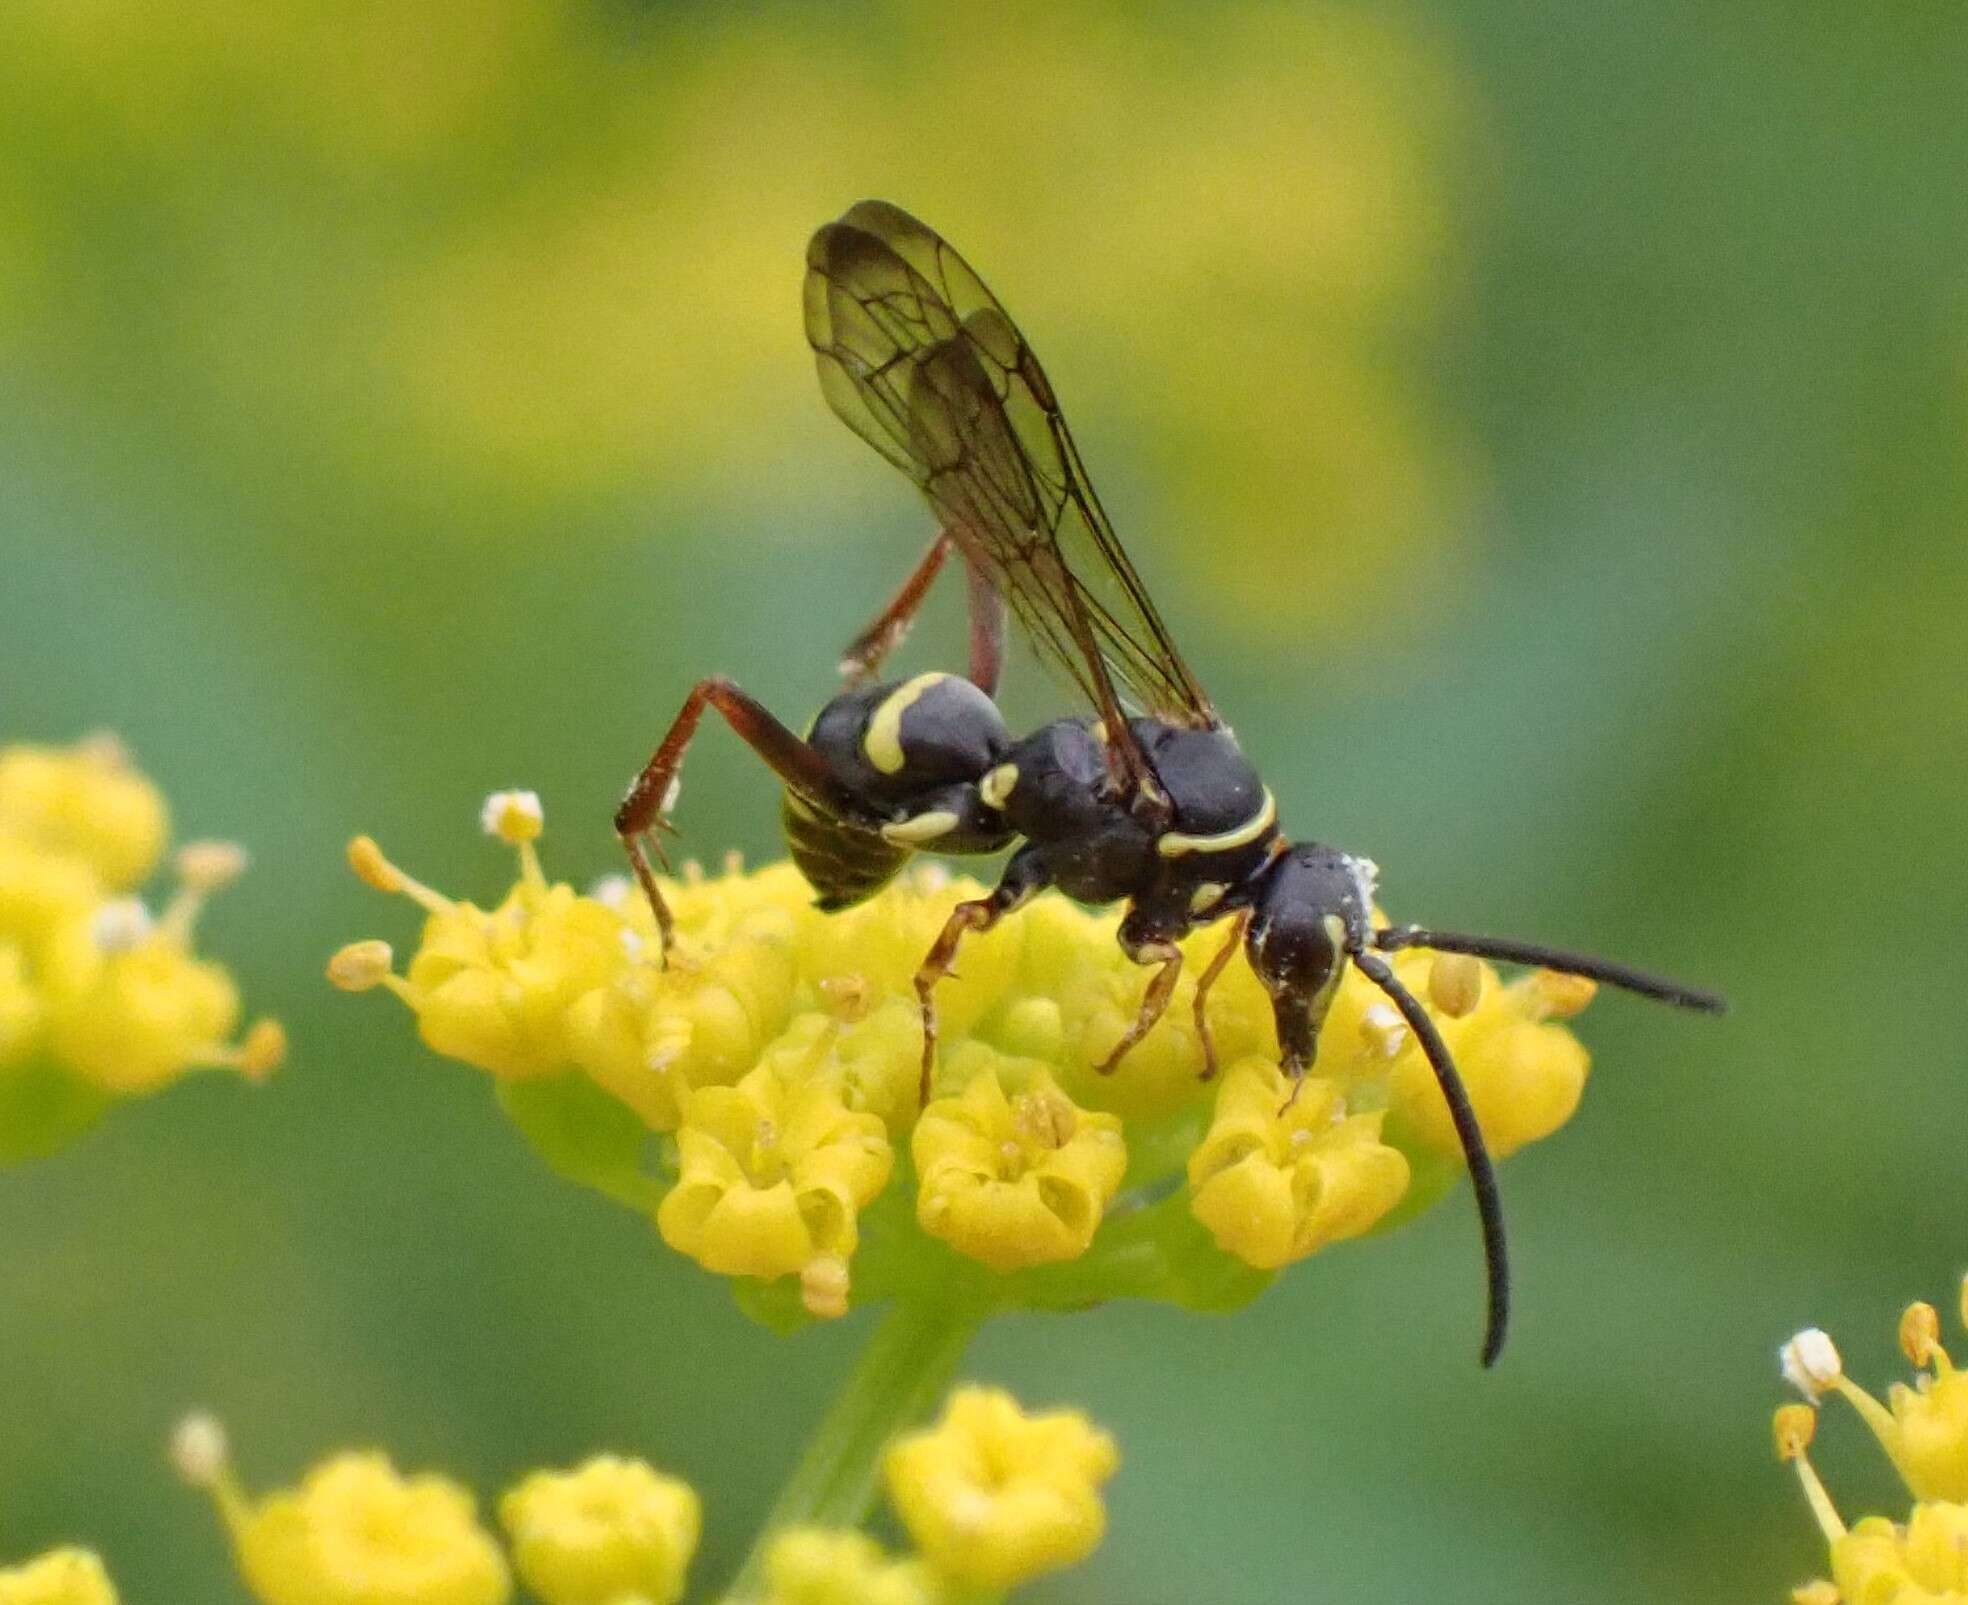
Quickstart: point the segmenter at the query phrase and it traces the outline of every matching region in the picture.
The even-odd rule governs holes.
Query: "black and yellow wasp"
[[[926,555],[841,663],[848,682],[801,738],[727,678],[698,682],[614,820],[667,947],[673,927],[647,851],[675,800],[682,756],[706,707],[715,708],[784,783],[782,817],[792,854],[826,910],[850,906],[880,889],[916,851],[985,855],[1013,848],[994,891],[955,906],[915,977],[923,1015],[923,1097],[936,1056],[935,990],[967,936],[984,932],[1047,886],[1088,904],[1127,903],[1118,941],[1136,963],[1155,967],[1136,1017],[1099,1068],[1111,1071],[1166,1010],[1184,959],[1176,941],[1201,925],[1229,921],[1228,938],[1200,975],[1193,1008],[1211,1074],[1205,997],[1239,946],[1273,1002],[1281,1066],[1295,1080],[1313,1064],[1326,1010],[1349,962],[1389,997],[1428,1057],[1460,1137],[1480,1214],[1488,1271],[1487,1366],[1501,1351],[1510,1289],[1500,1200],[1483,1136],[1440,1031],[1384,955],[1415,947],[1548,967],[1693,1009],[1720,1011],[1717,996],[1589,956],[1519,942],[1374,923],[1375,867],[1367,858],[1283,835],[1275,802],[1182,658],[1099,503],[1042,367],[998,301],[948,243],[895,205],[867,200],[815,233],[807,253],[805,320],[824,395],[838,417],[918,485],[940,525]],[[969,676],[930,673],[895,684],[874,678],[952,550],[968,571],[971,623]],[[1091,711],[1014,739],[994,702],[1007,612],[1034,646],[1078,685]]]

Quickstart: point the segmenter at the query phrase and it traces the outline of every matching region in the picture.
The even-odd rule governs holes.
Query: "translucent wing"
[[[884,202],[866,201],[817,232],[809,246],[804,315],[824,394],[837,415],[914,481],[971,559],[988,573],[1036,646],[1076,680],[1114,734],[1124,731],[1128,707],[1191,726],[1215,726],[1217,715],[1181,658],[1098,502],[1045,374],[1002,307],[954,249],[915,218]],[[1136,751],[1124,757],[1137,776],[1147,769]]]

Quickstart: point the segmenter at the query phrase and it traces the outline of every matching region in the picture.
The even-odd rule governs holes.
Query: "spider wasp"
[[[800,737],[728,678],[700,680],[621,804],[614,822],[667,947],[674,929],[648,854],[675,801],[683,754],[706,708],[716,710],[782,781],[782,822],[792,855],[827,911],[854,905],[885,885],[917,850],[981,855],[1014,848],[990,894],[956,904],[914,978],[923,1018],[922,1098],[927,1099],[937,1040],[934,994],[967,937],[983,933],[1048,886],[1086,904],[1127,903],[1117,936],[1129,959],[1154,968],[1136,1018],[1098,1068],[1110,1073],[1165,1012],[1183,962],[1178,937],[1226,919],[1230,935],[1202,972],[1193,1003],[1208,1076],[1214,1068],[1204,1010],[1208,991],[1240,947],[1273,1003],[1282,1068],[1296,1081],[1314,1062],[1321,1023],[1349,962],[1388,997],[1422,1047],[1445,1099],[1471,1176],[1487,1264],[1486,1367],[1502,1349],[1510,1300],[1506,1242],[1493,1161],[1447,1046],[1426,1009],[1396,975],[1386,956],[1411,947],[1550,968],[1693,1010],[1721,1012],[1721,997],[1613,962],[1526,942],[1373,922],[1376,867],[1364,857],[1283,835],[1275,802],[1179,653],[1097,499],[1043,368],[1006,313],[971,267],[934,231],[892,204],[866,200],[817,232],[808,246],[803,313],[824,396],[836,415],[918,486],[940,526],[923,559],[840,663],[847,683]],[[899,683],[875,678],[952,551],[967,570],[970,616],[968,676],[927,672]],[[1076,683],[1092,716],[1058,719],[1018,740],[994,704],[1008,613],[1037,650]]]

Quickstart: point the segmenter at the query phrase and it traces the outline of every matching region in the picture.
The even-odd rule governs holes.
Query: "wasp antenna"
[[[1389,997],[1421,1044],[1445,1100],[1462,1147],[1475,1198],[1484,1245],[1487,1282],[1487,1322],[1481,1357],[1483,1367],[1495,1364],[1504,1343],[1509,1316],[1510,1282],[1505,1227],[1494,1165],[1473,1108],[1449,1049],[1428,1012],[1377,953],[1357,951],[1353,956],[1362,973]]]
[[[1591,955],[1515,940],[1440,931],[1408,925],[1375,930],[1373,945],[1386,953],[1414,947],[1534,966],[1589,979],[1668,1004],[1710,1014],[1726,1013],[1727,1001],[1720,994]]]

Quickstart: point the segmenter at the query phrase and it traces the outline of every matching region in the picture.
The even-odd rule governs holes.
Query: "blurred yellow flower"
[[[132,765],[128,752],[114,737],[98,734],[67,748],[21,744],[0,749],[0,835],[53,857],[75,859],[86,865],[109,891],[126,891],[145,881],[157,865],[168,834],[168,811],[160,791]]]
[[[1074,1258],[1086,1251],[1126,1171],[1127,1153],[1119,1117],[1076,1107],[1042,1064],[1002,1059],[978,1043],[952,1057],[951,1078],[965,1080],[961,1094],[931,1102],[916,1124],[911,1146],[919,1183],[917,1219],[926,1232],[998,1271]]]
[[[944,1595],[919,1561],[891,1559],[875,1541],[857,1532],[795,1526],[772,1538],[765,1560],[767,1591],[761,1605],[939,1605]]]
[[[162,797],[109,737],[92,737],[70,749],[29,746],[0,747],[0,1151],[44,1152],[80,1130],[80,1122],[32,1130],[31,1108],[99,1109],[111,1098],[158,1091],[195,1067],[224,1067],[258,1080],[276,1068],[286,1052],[285,1036],[275,1022],[261,1019],[235,1040],[242,1014],[237,988],[225,968],[193,952],[196,923],[206,901],[244,871],[245,853],[231,843],[195,842],[180,848],[173,863],[178,886],[159,913],[127,891],[155,867],[168,825]],[[34,1089],[10,1107],[8,1084]]]
[[[405,1478],[381,1453],[341,1453],[311,1468],[298,1487],[250,1499],[236,1481],[222,1429],[208,1417],[193,1416],[181,1424],[173,1440],[173,1459],[187,1482],[211,1494],[229,1531],[240,1573],[262,1605],[504,1605],[512,1589],[502,1552],[478,1521],[472,1495],[453,1482],[430,1473]]]
[[[64,1547],[50,1551],[14,1567],[0,1569],[0,1605],[117,1605],[118,1595],[98,1555],[78,1547]]]
[[[688,1485],[637,1460],[598,1455],[571,1471],[537,1471],[504,1495],[498,1510],[520,1578],[547,1605],[672,1605],[683,1595],[686,1573],[701,1534],[701,1509],[697,1494]]]
[[[1383,1116],[1379,1111],[1349,1114],[1342,1091],[1333,1081],[1309,1076],[1295,1086],[1269,1060],[1247,1059],[1230,1068],[1219,1091],[1214,1122],[1187,1162],[1193,1209],[1220,1247],[1259,1269],[1277,1269],[1334,1242],[1367,1231],[1400,1200],[1409,1181],[1409,1165],[1401,1153],[1379,1141]]]
[[[1905,1523],[1870,1514],[1847,1529],[1808,1457],[1816,1413],[1812,1405],[1789,1404],[1777,1411],[1775,1428],[1778,1456],[1794,1465],[1807,1501],[1829,1547],[1832,1578],[1798,1594],[1816,1604],[1872,1605],[1968,1602],[1968,1378],[1955,1369],[1940,1340],[1940,1320],[1932,1305],[1919,1301],[1902,1312],[1900,1345],[1917,1372],[1913,1386],[1894,1383],[1885,1404],[1851,1380],[1830,1337],[1813,1328],[1786,1342],[1779,1356],[1784,1377],[1813,1401],[1834,1393],[1846,1400],[1869,1426],[1915,1499]],[[1963,1324],[1968,1326],[1968,1278],[1961,1291]]]
[[[798,1273],[819,1257],[846,1261],[857,1243],[856,1216],[888,1181],[893,1155],[880,1117],[847,1109],[836,1088],[821,1080],[791,1085],[763,1066],[732,1087],[704,1087],[688,1096],[678,1137],[680,1177],[658,1209],[657,1222],[666,1243],[718,1274],[769,1278]]]
[[[886,1453],[884,1473],[891,1503],[924,1555],[940,1574],[969,1587],[1003,1590],[1082,1560],[1100,1543],[1106,1516],[1099,1490],[1119,1464],[1114,1442],[1075,1410],[1028,1414],[1004,1391],[968,1386],[953,1392],[937,1424],[899,1439]]]

